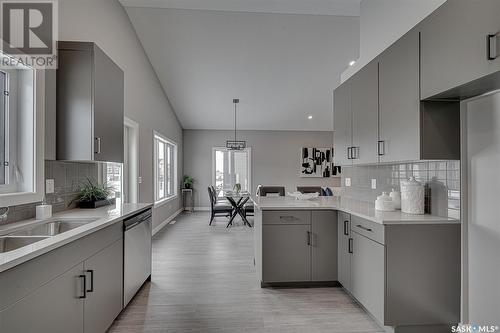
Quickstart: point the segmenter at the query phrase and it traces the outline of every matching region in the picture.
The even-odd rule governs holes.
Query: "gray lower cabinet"
[[[352,233],[352,250],[351,273],[351,281],[350,292],[380,323],[384,323],[384,307],[385,275],[385,250],[384,245],[378,243],[354,231]]]
[[[123,240],[119,240],[110,246],[101,251],[85,261],[84,264],[85,273],[87,276],[87,296],[85,300],[84,313],[84,330],[86,333],[101,332],[105,332],[122,310],[123,286],[122,282],[123,276]]]
[[[351,91],[352,132],[352,158],[353,164],[363,164],[376,163],[379,161],[377,151],[378,139],[378,62],[376,59],[364,67],[350,79]]]
[[[314,211],[303,210],[299,211],[263,211],[262,216],[262,283],[316,282],[326,282],[337,281],[337,216],[335,211]]]
[[[83,279],[79,277],[83,271],[83,264],[80,263],[48,283],[42,286],[32,293],[14,304],[0,313],[0,332],[19,333],[69,333],[83,333],[84,324],[83,326],[84,302],[79,298],[83,293]]]
[[[19,333],[104,333],[123,308],[123,231],[121,222],[112,225],[24,263],[6,271],[0,273],[0,332]]]
[[[333,211],[312,211],[312,232],[311,236],[312,256],[312,281],[338,281],[337,258],[337,214]]]
[[[263,225],[262,234],[263,268],[263,282],[269,283],[276,282],[299,282],[311,280],[311,248],[310,243],[311,225],[284,224],[282,225]]]
[[[338,212],[338,276],[338,280],[343,287],[350,292],[351,286],[351,282],[350,284],[351,276],[351,233],[350,228],[351,218],[349,214],[342,212]]]
[[[464,0],[448,0],[425,20],[420,24],[421,34],[421,81],[422,99],[428,98],[500,70],[500,56],[493,60],[487,60],[487,35],[500,33],[500,22],[498,18],[500,11],[500,0],[482,0],[478,1]],[[493,50],[495,54],[498,54],[498,50]]]

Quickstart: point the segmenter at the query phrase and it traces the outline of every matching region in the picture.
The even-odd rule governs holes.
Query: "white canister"
[[[400,192],[395,190],[396,189],[392,189],[391,193],[390,191],[390,196],[394,204],[394,208],[397,209],[401,209],[401,194]]]
[[[375,209],[379,211],[394,211],[395,209],[393,201],[389,195],[388,196],[387,192],[383,192],[382,195],[378,196],[375,202]]]
[[[401,209],[403,213],[413,214],[417,215],[421,215],[425,213],[424,209],[425,199],[425,195],[424,186],[420,182],[416,181],[414,177],[412,177],[407,181],[401,181]]]
[[[49,205],[44,204],[36,206],[36,219],[39,220],[44,220],[52,217],[52,205]]]

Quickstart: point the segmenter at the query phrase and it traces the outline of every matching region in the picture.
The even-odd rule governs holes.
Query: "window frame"
[[[154,173],[153,178],[153,197],[155,206],[161,205],[178,198],[179,194],[178,183],[178,144],[174,141],[168,138],[157,131],[153,131],[153,169]],[[173,166],[171,176],[166,164],[165,167],[165,191],[168,193],[167,187],[169,176],[172,178],[172,194],[161,197],[158,196],[159,180],[158,159],[158,143],[161,142],[165,144],[164,155],[165,161],[167,158],[168,146],[173,148],[172,156],[174,161],[170,164]]]
[[[9,156],[10,152],[9,147],[9,137],[10,133],[9,128],[10,130],[9,123],[10,119],[9,118],[9,110],[10,112],[9,103],[9,95],[5,95],[4,92],[0,91],[0,94],[4,94],[4,103],[2,103],[4,110],[4,161],[0,161],[0,163],[9,161]],[[4,169],[4,183],[0,184],[0,188],[4,188],[10,186],[10,176],[9,178],[10,172],[9,173],[10,168],[7,164]],[[10,86],[9,73],[4,71],[3,72],[0,68],[0,72],[4,74],[5,80],[4,87],[5,91],[10,91]]]
[[[251,195],[253,193],[252,182],[252,150],[250,146],[246,148],[241,151],[246,151],[248,155],[248,160],[247,164],[248,168],[248,191]],[[221,151],[233,151],[225,147],[213,147],[212,150],[212,181],[211,183],[215,188],[216,184],[216,151],[220,150]]]
[[[23,191],[3,193],[0,194],[0,207],[10,206],[14,206],[39,202],[43,201],[45,189],[44,166],[45,160],[44,156],[45,152],[45,123],[44,119],[45,111],[45,70],[36,70],[26,66],[28,68],[33,70],[33,129],[33,164],[31,172],[32,180],[32,191]],[[0,59],[7,56],[0,53]]]

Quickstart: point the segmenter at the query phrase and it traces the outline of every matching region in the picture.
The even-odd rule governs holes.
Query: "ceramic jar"
[[[375,209],[381,211],[393,211],[395,210],[394,203],[390,196],[386,193],[388,192],[383,192],[382,195],[378,196],[376,201],[375,202]]]
[[[420,182],[416,181],[414,177],[411,177],[409,180],[401,182],[401,209],[403,213],[413,214],[417,215],[421,215],[425,213],[424,209],[425,199],[425,195],[424,186]]]
[[[390,191],[390,196],[394,204],[394,208],[397,209],[401,209],[401,194],[400,192],[395,190],[396,189],[392,189],[391,193]]]

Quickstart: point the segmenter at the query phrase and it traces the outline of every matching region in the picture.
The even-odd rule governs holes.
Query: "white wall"
[[[368,63],[436,9],[447,0],[364,0],[361,2],[360,17],[360,55],[355,65],[347,69],[341,76],[342,82],[346,80],[352,75]]]
[[[179,176],[182,177],[182,129],[170,104],[145,53],[132,25],[124,9],[117,0],[59,0],[59,40],[90,41],[95,42],[118,64],[125,73],[125,115],[129,118],[138,122],[140,127],[139,144],[139,174],[144,181],[139,186],[139,202],[153,202],[153,129],[179,144]],[[180,208],[180,200],[178,199],[156,209],[154,225],[156,226]]]
[[[321,131],[238,131],[238,139],[247,140],[247,145],[252,148],[251,178],[253,193],[258,184],[267,185],[284,185],[287,191],[295,191],[297,185],[323,186],[339,186],[337,178],[300,178],[300,165],[301,147],[332,147],[333,141],[333,132]],[[235,133],[230,131],[206,130],[184,130],[184,156],[185,174],[195,177],[195,207],[209,207],[207,188],[212,183],[212,147],[225,147],[225,141]]]

